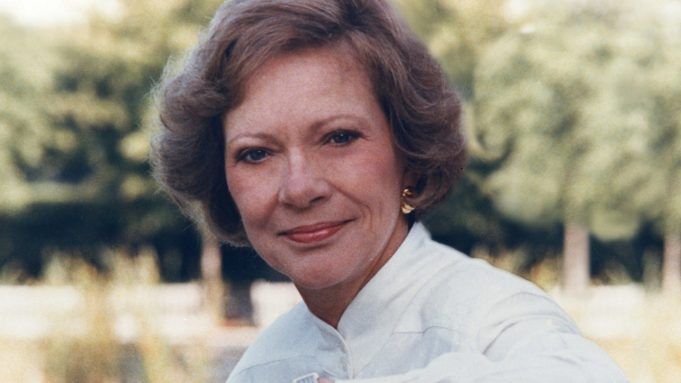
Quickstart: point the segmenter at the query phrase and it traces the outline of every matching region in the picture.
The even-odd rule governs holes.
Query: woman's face
[[[300,288],[311,290],[364,284],[389,258],[406,236],[407,222],[400,212],[400,191],[405,186],[404,167],[393,144],[388,123],[374,96],[369,79],[359,65],[342,55],[326,49],[313,49],[293,54],[278,56],[265,63],[247,82],[244,101],[224,119],[226,170],[229,191],[239,210],[248,238],[256,250],[271,266],[289,277]]]

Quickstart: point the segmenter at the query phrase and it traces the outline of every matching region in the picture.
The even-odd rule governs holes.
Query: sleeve
[[[549,298],[538,293],[524,292],[509,296],[499,301],[474,319],[476,323],[475,352],[457,352],[444,354],[430,362],[426,367],[401,374],[367,379],[337,380],[337,383],[351,382],[360,383],[432,383],[436,382],[481,383],[521,382],[526,383],[620,383],[629,381],[607,354],[593,343],[580,335],[574,324],[560,308]]]

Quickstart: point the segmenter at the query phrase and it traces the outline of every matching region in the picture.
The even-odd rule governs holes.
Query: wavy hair
[[[443,199],[462,174],[466,161],[465,143],[460,124],[461,105],[457,95],[450,87],[443,71],[427,50],[385,0],[232,0],[224,3],[217,11],[199,43],[187,57],[179,73],[165,75],[157,91],[161,129],[152,142],[152,161],[154,176],[180,208],[222,240],[237,245],[248,245],[238,210],[228,191],[224,167],[224,141],[221,118],[243,100],[245,84],[251,75],[268,60],[278,55],[308,48],[345,47],[367,73],[378,101],[390,124],[393,140],[409,171],[417,175],[418,181],[409,202],[415,206],[411,219],[415,218]]]

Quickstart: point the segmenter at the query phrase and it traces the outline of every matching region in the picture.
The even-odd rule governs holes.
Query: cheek
[[[248,226],[252,221],[257,221],[257,217],[261,214],[258,207],[262,207],[262,203],[260,200],[264,197],[260,194],[261,189],[257,187],[257,180],[237,170],[228,169],[226,173],[228,190],[238,209],[244,225]]]
[[[348,196],[371,211],[371,215],[375,218],[386,215],[392,216],[399,211],[401,181],[402,175],[401,168],[394,159],[391,152],[385,152],[382,156],[368,155],[357,156],[348,161],[342,161],[337,165],[343,169],[338,168],[334,170],[334,174],[340,175],[337,179],[341,189],[346,191]]]
[[[360,156],[355,164],[352,165],[355,170],[357,181],[365,188],[375,189],[383,193],[384,198],[391,192],[399,193],[402,174],[402,168],[393,152],[388,150],[384,150],[373,154]]]

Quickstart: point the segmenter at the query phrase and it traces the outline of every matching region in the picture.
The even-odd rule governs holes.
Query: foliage
[[[15,25],[0,14],[0,85],[0,157],[0,178],[2,182],[0,189],[0,212],[10,212],[19,210],[29,202],[34,191],[23,182],[23,175],[15,165],[14,157],[17,151],[23,150],[29,153],[26,160],[36,160],[29,155],[33,153],[30,149],[46,138],[58,141],[57,137],[45,137],[40,134],[49,131],[49,123],[41,111],[46,103],[46,93],[50,84],[50,73],[54,60],[53,55],[44,37],[36,32]]]
[[[505,31],[508,26],[508,22],[504,16],[504,0],[395,0],[396,4],[400,9],[411,26],[419,36],[427,42],[430,51],[442,64],[449,78],[465,99],[470,99],[475,90],[474,79],[474,71],[477,66],[480,54],[487,44]]]
[[[9,127],[2,130],[2,141],[8,148],[0,159],[7,180],[0,196],[0,224],[7,228],[0,235],[0,266],[12,262],[32,273],[38,272],[43,261],[55,250],[75,252],[95,261],[101,247],[113,245],[126,247],[132,250],[153,243],[161,257],[163,274],[184,277],[197,274],[198,264],[187,263],[198,245],[195,232],[186,229],[191,226],[157,191],[148,166],[148,139],[155,123],[151,88],[160,77],[168,57],[178,56],[195,41],[200,28],[217,5],[218,1],[122,1],[120,15],[93,14],[88,24],[70,29],[50,31],[52,39],[47,49],[23,50],[18,47],[32,38],[20,36],[17,28],[4,27],[19,37],[6,34],[14,45],[2,46],[8,57],[1,65],[10,66],[0,72],[13,79],[0,95],[13,101],[0,107],[0,122]],[[28,71],[43,61],[39,54],[49,55],[49,64],[36,69],[44,74],[34,79]],[[45,32],[32,31],[30,36],[48,37]],[[32,58],[37,58],[32,65],[23,65]]]
[[[520,245],[529,262],[539,262],[546,252],[557,253],[561,240],[555,230],[566,221],[577,221],[596,235],[599,246],[591,265],[600,269],[625,240],[639,241],[644,237],[654,241],[639,247],[638,260],[631,261],[629,254],[620,254],[632,274],[641,276],[641,253],[656,248],[657,239],[639,231],[655,221],[658,238],[666,229],[678,230],[679,188],[679,108],[678,55],[681,38],[679,2],[661,0],[643,4],[635,1],[601,2],[486,1],[482,2],[436,0],[421,1],[399,0],[395,1],[443,66],[464,98],[471,163],[466,177],[444,207],[426,218],[436,238],[470,252],[476,246],[484,246],[499,254]]]
[[[493,158],[503,158],[503,165],[486,180],[486,187],[494,196],[496,206],[503,212],[527,224],[541,225],[553,222],[575,221],[587,225],[593,233],[605,239],[631,237],[653,209],[654,201],[661,201],[670,187],[668,172],[679,169],[678,163],[650,160],[674,151],[677,144],[672,138],[662,143],[656,137],[661,130],[678,132],[680,128],[671,126],[677,112],[663,109],[668,103],[658,101],[654,94],[659,91],[660,75],[679,67],[679,62],[666,57],[679,50],[669,40],[657,35],[659,18],[650,11],[646,14],[627,1],[617,5],[601,3],[539,8],[516,30],[511,30],[487,49],[476,74],[475,138]],[[671,88],[681,89],[671,85],[664,93],[672,98]],[[656,119],[666,121],[666,128],[657,123]],[[649,146],[652,141],[668,148]]]

